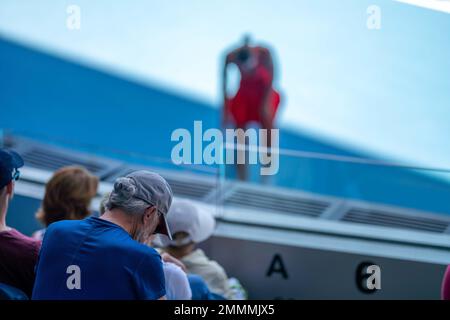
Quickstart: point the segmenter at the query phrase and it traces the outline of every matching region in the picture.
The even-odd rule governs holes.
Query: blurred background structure
[[[217,235],[205,246],[209,253],[240,278],[255,298],[436,298],[444,268],[450,261],[450,151],[448,147],[450,82],[450,14],[390,0],[366,1],[228,1],[222,5],[206,1],[137,1],[132,3],[103,1],[4,1],[0,5],[0,115],[1,143],[22,153],[27,165],[9,223],[29,234],[39,226],[31,222],[48,175],[60,166],[76,163],[85,166],[100,177],[105,191],[115,178],[138,166],[150,167],[165,173],[178,196],[194,199],[214,210],[219,220]],[[202,120],[204,129],[219,127],[221,102],[219,73],[226,50],[236,45],[243,34],[248,32],[272,48],[276,58],[276,85],[285,97],[277,123],[280,128],[280,148],[288,151],[280,156],[280,172],[270,180],[270,186],[260,186],[254,176],[250,183],[235,183],[232,168],[206,165],[176,166],[170,161],[172,131],[178,128],[192,129],[194,120]],[[369,296],[359,292],[354,282],[354,273],[358,263],[371,260],[384,266],[386,283],[381,292]],[[74,4],[80,8],[81,29],[67,28],[68,6]],[[266,273],[277,254],[283,259],[290,278]],[[380,10],[380,29],[369,29],[367,23],[373,4]],[[241,257],[255,256],[255,262],[249,266],[234,265],[229,252]],[[343,276],[326,275],[327,261],[332,263]],[[403,284],[419,274],[427,276],[413,284]],[[230,71],[238,86],[237,72]]]

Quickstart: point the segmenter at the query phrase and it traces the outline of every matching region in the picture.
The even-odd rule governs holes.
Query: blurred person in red
[[[226,55],[225,63],[223,69],[222,85],[224,104],[222,120],[222,126],[224,127],[229,123],[233,123],[236,128],[246,130],[250,122],[255,122],[259,124],[261,128],[268,130],[267,141],[266,143],[270,153],[271,141],[271,130],[274,126],[274,121],[278,107],[280,103],[280,94],[272,87],[274,76],[274,66],[272,56],[269,49],[261,46],[250,46],[251,39],[249,35],[246,35],[241,46],[233,50]],[[241,77],[238,91],[234,97],[228,97],[227,92],[228,79],[227,74],[227,69],[230,64],[234,64],[238,67]],[[239,180],[247,180],[247,170],[245,164],[237,164],[237,171]],[[240,144],[244,143],[244,137],[237,137]]]

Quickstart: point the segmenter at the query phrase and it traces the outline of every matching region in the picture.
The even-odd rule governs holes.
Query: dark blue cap
[[[11,150],[0,149],[0,189],[7,185],[11,181],[13,177],[14,172],[19,168],[23,166],[24,164],[22,157],[17,153]]]

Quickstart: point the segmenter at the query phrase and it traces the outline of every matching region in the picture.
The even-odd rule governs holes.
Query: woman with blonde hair
[[[47,227],[54,222],[64,220],[80,220],[85,218],[91,214],[90,207],[91,200],[96,196],[98,184],[98,178],[82,167],[76,166],[69,166],[58,169],[47,183],[44,197],[41,207],[36,214],[36,217],[46,228],[39,230],[33,234],[33,237],[42,240]]]

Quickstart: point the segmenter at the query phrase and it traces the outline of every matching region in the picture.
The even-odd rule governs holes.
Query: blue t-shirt
[[[157,299],[165,295],[165,285],[163,269],[160,255],[154,249],[137,242],[121,227],[108,221],[93,216],[84,220],[74,221],[62,221],[51,224],[47,230],[41,247],[32,299],[101,299],[110,300]]]

